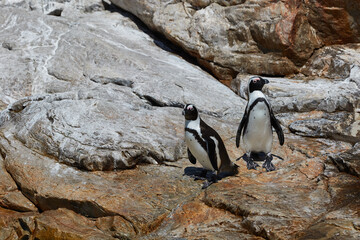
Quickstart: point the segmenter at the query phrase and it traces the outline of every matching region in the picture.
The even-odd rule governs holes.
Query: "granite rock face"
[[[200,110],[201,117],[220,134],[233,161],[244,153],[235,147],[236,131],[246,104],[246,84],[250,76],[239,74],[232,83],[232,91],[203,70],[170,52],[166,42],[154,35],[132,16],[111,6],[107,1],[14,1],[1,1],[0,16],[0,145],[0,239],[257,239],[358,239],[360,234],[359,143],[359,84],[355,45],[328,49],[335,56],[328,61],[322,53],[326,48],[319,49],[304,66],[311,76],[337,78],[308,80],[269,77],[270,82],[265,91],[285,132],[285,145],[280,147],[274,134],[273,153],[285,159],[274,159],[276,171],[268,173],[263,169],[247,170],[244,160],[238,161],[239,174],[223,179],[202,191],[202,181],[196,181],[188,174],[202,171],[199,165],[192,166],[187,159],[183,136],[184,121],[181,111],[185,103],[194,103]],[[321,32],[314,32],[316,15],[320,13],[329,18],[336,10],[319,1],[306,1],[295,8],[293,2],[237,1],[188,1],[122,1],[124,5],[158,32],[161,25],[169,39],[175,38],[184,49],[191,48],[178,41],[188,23],[194,28],[181,40],[199,43],[190,51],[203,64],[214,68],[219,76],[234,76],[243,70],[235,65],[224,65],[232,57],[250,59],[247,66],[253,66],[256,58],[258,69],[291,72],[297,69],[319,44],[341,44],[357,38],[335,36],[328,38],[327,26],[318,26]],[[306,42],[289,42],[283,26],[294,26],[290,34],[307,35]],[[304,3],[318,6],[307,20],[302,16]],[[259,10],[263,11],[250,27],[242,24],[241,19],[250,19]],[[353,63],[345,75],[337,68],[336,62]],[[344,11],[335,16],[339,21],[346,12],[357,15],[339,2]],[[353,21],[348,36],[358,31]],[[204,19],[211,19],[214,25],[210,29]],[[314,12],[322,6],[327,6],[324,12]],[[224,34],[233,40],[231,47]],[[284,21],[280,16],[285,13],[289,13]],[[238,31],[243,25],[244,36]],[[184,22],[168,20],[182,18]],[[273,42],[267,42],[264,32]],[[305,52],[302,44],[310,47]]]
[[[227,80],[234,78],[237,73],[261,74],[277,76],[289,75],[301,71],[301,67],[305,64],[317,49],[336,44],[359,43],[360,19],[359,20],[360,4],[358,0],[346,1],[346,3],[339,1],[260,1],[196,1],[192,0],[178,1],[111,0],[114,4],[134,14],[152,29],[159,32],[197,58],[199,63],[208,69],[220,79]],[[346,74],[346,70],[331,76],[337,78]],[[303,72],[309,73],[310,69]],[[330,53],[325,57],[331,57]],[[351,65],[350,61],[345,65]]]

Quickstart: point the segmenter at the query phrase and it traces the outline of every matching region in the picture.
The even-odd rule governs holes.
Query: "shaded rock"
[[[21,213],[14,211],[6,209],[0,208],[0,239],[29,239],[35,229],[35,219],[38,213]]]

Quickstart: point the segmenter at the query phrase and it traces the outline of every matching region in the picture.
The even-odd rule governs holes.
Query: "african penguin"
[[[261,77],[253,77],[249,79],[248,88],[249,99],[242,119],[237,130],[236,141],[236,146],[239,147],[241,135],[242,137],[245,153],[242,157],[247,163],[247,169],[255,169],[258,165],[254,161],[260,161],[265,160],[263,167],[268,171],[272,171],[276,169],[271,162],[273,158],[272,157],[271,151],[273,139],[273,134],[272,127],[276,130],[280,145],[284,145],[284,135],[281,127],[277,119],[276,119],[269,103],[262,91],[263,86],[269,82],[268,80]]]
[[[203,188],[205,188],[214,182],[216,182],[220,174],[226,176],[233,175],[237,173],[238,166],[231,161],[226,150],[224,143],[218,133],[204,122],[200,117],[197,108],[192,104],[188,104],[184,107],[183,114],[185,117],[185,141],[187,146],[188,158],[194,165],[198,160],[205,170],[203,171],[204,179],[206,176],[206,171],[215,171],[218,173],[212,177],[211,181],[204,184]]]

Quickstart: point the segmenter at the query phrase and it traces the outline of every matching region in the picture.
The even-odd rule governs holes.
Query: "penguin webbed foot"
[[[256,162],[252,161],[254,160],[246,154],[245,155],[244,153],[243,158],[247,164],[247,168],[248,170],[255,169],[259,166]]]
[[[273,160],[273,155],[271,154],[267,156],[264,163],[263,163],[262,167],[266,169],[267,173],[268,172],[276,170],[275,166],[270,162]]]
[[[247,162],[247,166],[248,170],[255,169],[256,171],[256,169],[259,165],[255,162],[252,160],[251,160]]]

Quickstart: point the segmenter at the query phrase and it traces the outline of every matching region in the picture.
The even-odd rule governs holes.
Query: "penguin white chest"
[[[186,144],[192,154],[196,159],[196,160],[200,162],[200,163],[205,169],[213,171],[215,170],[212,166],[207,152],[203,147],[198,141],[195,137],[194,134],[187,131],[185,131],[185,138]]]
[[[272,129],[269,110],[265,102],[258,102],[252,109],[249,113],[248,123],[244,133],[243,138],[244,145],[246,152],[263,152],[268,153],[271,151],[272,143]]]

